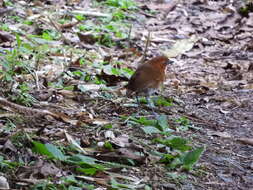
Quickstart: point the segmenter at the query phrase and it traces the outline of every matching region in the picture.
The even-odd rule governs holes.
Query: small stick
[[[150,43],[151,33],[152,32],[148,31],[148,34],[145,46],[144,54],[143,55],[143,59],[142,57],[141,62],[144,62],[145,59],[147,54],[147,50]]]
[[[129,30],[128,37],[128,45],[130,49],[130,42],[132,29],[133,25],[131,25]]]

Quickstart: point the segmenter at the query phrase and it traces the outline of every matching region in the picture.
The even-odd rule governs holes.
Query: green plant
[[[161,96],[157,97],[154,97],[153,100],[156,106],[171,106],[174,104],[172,102],[174,101],[171,99],[167,99]]]
[[[67,164],[76,166],[76,171],[79,172],[83,173],[87,175],[94,175],[96,172],[105,170],[105,167],[102,165],[95,162],[99,161],[91,157],[85,156],[81,154],[75,154],[70,156],[66,154],[56,146],[52,144],[46,143],[48,144],[43,144],[39,142],[33,141],[33,151],[42,155],[44,155],[51,159],[66,163]]]
[[[162,152],[156,151],[152,152],[156,155],[161,157],[160,162],[165,164],[168,169],[174,169],[180,167],[185,170],[192,170],[194,165],[199,159],[204,150],[204,147],[196,148],[194,149],[190,144],[189,140],[186,139],[179,136],[174,136],[171,134],[175,131],[171,129],[170,130],[167,117],[164,115],[160,115],[156,120],[148,119],[144,117],[136,118],[132,117],[128,118],[128,123],[135,124],[144,125],[140,128],[148,135],[157,134],[164,135],[158,138],[155,138],[151,141],[163,150]]]
[[[171,137],[167,139],[165,139],[157,138],[153,141],[171,148],[172,150],[170,151],[176,150],[175,154],[167,153],[163,154],[161,159],[160,162],[165,163],[168,169],[173,169],[177,167],[181,167],[182,169],[187,170],[187,171],[192,170],[193,166],[197,163],[201,155],[204,151],[204,147],[200,147],[193,149],[193,147],[189,145],[187,140],[183,138],[179,137]]]
[[[85,20],[85,17],[83,15],[79,14],[77,14],[76,16],[75,14],[75,18],[79,21],[81,21]]]
[[[126,27],[128,26],[126,25],[122,25],[122,23],[120,24],[116,22],[111,22],[108,24],[104,25],[104,29],[108,32],[112,32],[115,36],[115,37],[122,38],[126,38],[128,34],[124,31],[127,31]]]
[[[169,128],[167,117],[165,115],[161,115],[156,119],[148,119],[144,117],[136,118],[132,117],[128,118],[128,123],[144,125],[141,128],[145,133],[150,135],[154,133],[162,134],[165,135],[169,135],[173,130]]]
[[[20,46],[20,42],[19,36],[16,37],[17,41],[18,47],[12,50],[6,50],[4,53],[0,54],[1,61],[0,64],[1,64],[3,68],[0,72],[2,74],[3,78],[3,80],[8,81],[12,81],[14,76],[16,75],[15,70],[16,66],[17,67],[25,68],[25,66],[24,62],[21,61],[19,57],[20,55],[20,50],[19,52]]]
[[[33,25],[33,22],[29,20],[26,20],[22,22],[25,24],[28,25]]]
[[[10,31],[10,29],[8,25],[6,24],[0,24],[0,30],[6,31]]]
[[[10,132],[14,130],[16,127],[16,126],[12,121],[8,119],[3,128],[1,129],[6,132]]]
[[[11,7],[15,6],[14,5],[11,0],[5,0],[4,3],[5,6],[8,7],[10,6]]]
[[[136,9],[136,5],[137,6],[135,2],[136,1],[130,0],[106,0],[106,5],[116,7],[123,9]]]
[[[14,133],[16,134],[12,136],[11,137],[10,139],[12,143],[16,148],[20,148],[21,149],[26,147],[24,146],[30,143],[29,137],[30,139],[29,135],[26,134],[28,133],[23,132],[19,131],[21,132]],[[18,122],[21,123],[21,121]]]
[[[16,162],[12,162],[7,160],[5,160],[3,156],[0,156],[0,170],[1,172],[5,172],[10,169],[14,168],[16,166]]]
[[[34,185],[31,189],[32,190],[57,190],[58,189],[56,185],[52,184],[50,183],[52,182],[47,181],[49,182],[45,182]]]
[[[191,122],[190,120],[185,117],[180,117],[176,119],[173,120],[178,124],[177,129],[179,129],[181,131],[185,131],[189,130],[189,128],[195,129],[198,130],[199,128],[194,126]]]
[[[42,33],[41,37],[46,40],[53,41],[51,40],[56,40],[60,38],[60,34],[57,32],[53,30],[46,30]]]
[[[16,16],[9,16],[10,19],[18,23],[22,22],[22,18],[18,16],[14,15]]]
[[[30,89],[27,83],[23,83],[23,84],[18,85],[17,92],[12,95],[10,95],[10,96],[12,100],[25,105],[27,106],[31,106],[32,104],[32,103],[36,102],[36,100],[33,96],[29,94]]]
[[[95,38],[97,38],[99,43],[102,45],[109,47],[112,47],[116,45],[116,44],[113,40],[112,36],[110,34],[106,33],[102,35],[99,35]]]
[[[112,20],[115,21],[120,21],[126,19],[127,17],[124,12],[125,11],[123,11],[119,9],[119,10],[114,11],[112,14]]]
[[[3,68],[4,69],[0,70],[0,74],[2,74],[3,80],[9,82],[14,80],[13,78],[18,75],[27,74],[27,73],[31,74],[31,70],[32,70],[31,66],[31,62],[29,58],[29,56],[37,58],[35,59],[36,61],[43,56],[40,55],[45,55],[45,49],[46,47],[48,51],[48,47],[44,45],[42,46],[38,46],[38,44],[34,45],[31,43],[23,43],[19,35],[16,35],[16,47],[11,50],[5,50],[4,52],[0,52],[0,66],[1,64]]]

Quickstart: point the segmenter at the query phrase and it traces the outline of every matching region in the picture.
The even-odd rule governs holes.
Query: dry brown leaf
[[[216,136],[224,138],[228,138],[228,139],[232,138],[231,134],[230,134],[226,132],[212,131],[213,132],[208,132],[209,135]]]
[[[177,6],[178,1],[176,0],[172,0],[167,3],[153,3],[147,4],[147,7],[152,10],[166,10],[168,12],[175,8],[176,4]]]
[[[11,42],[15,40],[15,38],[12,34],[8,33],[10,32],[0,31],[0,43],[7,42]]]
[[[93,33],[90,32],[86,33],[79,33],[81,32],[77,33],[78,36],[80,41],[84,43],[91,44],[91,45],[95,43],[96,43],[97,39],[93,34]]]

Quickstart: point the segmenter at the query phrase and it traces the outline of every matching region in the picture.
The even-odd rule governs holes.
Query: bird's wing
[[[140,90],[143,91],[149,88],[153,88],[156,86],[157,82],[157,73],[154,73],[152,69],[152,68],[147,65],[144,66],[139,68],[132,76],[129,82],[129,88],[130,86],[132,90],[136,91]]]

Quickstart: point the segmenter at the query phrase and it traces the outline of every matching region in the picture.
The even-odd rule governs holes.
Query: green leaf
[[[191,149],[191,146],[187,145],[188,141],[186,139],[179,137],[172,137],[174,138],[166,139],[167,140],[159,139],[155,139],[155,142],[157,142],[165,145],[174,149],[184,152]]]
[[[82,168],[80,167],[76,169],[78,171],[83,173],[87,175],[95,175],[98,170],[99,169],[93,168]]]
[[[81,168],[89,169],[90,168],[94,168],[101,171],[105,170],[105,167],[103,165],[99,164],[96,163],[97,160],[93,158],[79,154],[72,156],[67,158],[66,161],[69,163],[77,165],[82,167]]]
[[[150,120],[144,117],[140,117],[139,119],[132,117],[130,117],[129,120],[142,125],[149,126],[156,126],[157,122],[156,120]]]
[[[33,146],[34,144],[33,151],[38,153],[42,155],[47,155],[45,156],[53,157],[53,156],[47,149],[44,144],[34,141],[33,142]]]
[[[82,154],[77,154],[75,155],[74,155],[70,157],[68,157],[67,161],[74,163],[79,163],[81,162],[89,164],[95,164],[97,160],[97,159],[87,156],[81,155]]]
[[[168,154],[164,154],[160,161],[162,163],[171,163],[175,157],[174,155]]]
[[[59,160],[65,160],[65,156],[64,155],[55,145],[49,144],[44,144],[34,141],[33,142],[34,146],[33,150],[38,153],[44,155],[55,158]]]
[[[113,148],[112,144],[108,141],[107,140],[104,144],[104,147],[109,150],[112,151],[113,149]]]
[[[62,151],[58,149],[55,145],[49,144],[45,144],[45,146],[49,152],[53,155],[54,158],[61,160],[65,160],[65,155],[61,152]]]
[[[169,146],[175,149],[182,151],[186,151],[191,149],[191,146],[188,146],[187,143],[188,143],[186,139],[180,137],[176,137],[172,139],[169,141]]]
[[[182,166],[182,160],[181,162],[180,158],[175,158],[171,163],[166,166],[169,167],[167,168],[174,169],[180,166],[181,164]]]
[[[120,75],[120,70],[116,68],[113,68],[112,66],[111,70],[112,74],[118,76]]]
[[[69,184],[73,184],[78,183],[78,181],[75,177],[74,175],[68,175],[70,176],[65,176],[60,179],[64,181],[64,183]]]
[[[124,184],[118,183],[113,177],[111,180],[111,184],[112,188],[119,189],[134,189],[133,186],[133,185],[128,184]]]
[[[172,102],[174,101],[171,99],[165,99],[165,98],[161,96],[159,97],[154,99],[155,101],[155,105],[158,106],[171,106],[174,104]]]
[[[169,129],[168,121],[166,115],[162,114],[164,115],[160,115],[158,118],[158,124],[161,128],[162,131],[165,131],[168,127]]]
[[[145,133],[150,135],[151,134],[157,133],[161,133],[161,131],[155,127],[151,126],[146,126],[141,128]]]
[[[150,186],[146,185],[145,184],[144,190],[152,190],[152,188]]]
[[[112,124],[108,124],[104,126],[103,125],[103,129],[112,129],[113,128]]]
[[[69,186],[68,189],[69,190],[82,190],[83,188],[73,186]]]
[[[18,48],[22,47],[21,46],[22,41],[21,40],[19,35],[17,33],[16,35],[16,39]]]
[[[187,153],[186,154],[183,158],[183,168],[187,170],[191,170],[193,166],[199,159],[204,150],[204,147],[199,147],[201,148],[196,148],[196,149]]]
[[[75,18],[79,21],[81,21],[85,20],[85,17],[83,15],[79,14],[77,14],[76,16],[75,14]]]
[[[123,74],[122,72],[123,76],[127,77],[129,80],[134,73],[134,71],[128,68],[122,68],[122,70]]]

